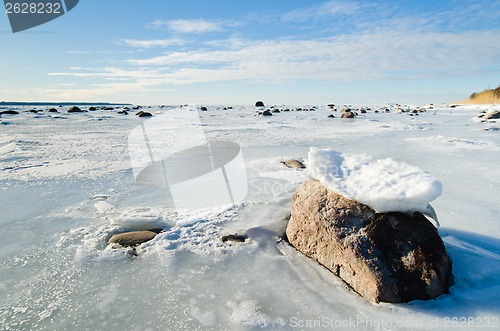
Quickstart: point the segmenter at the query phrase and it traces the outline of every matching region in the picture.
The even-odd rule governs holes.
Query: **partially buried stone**
[[[226,235],[221,238],[222,241],[225,242],[245,242],[248,237],[243,235],[239,235],[233,234],[231,235]]]
[[[293,197],[291,217],[285,232],[289,243],[302,253],[323,265],[339,277],[358,293],[370,301],[398,303],[416,300],[429,300],[447,292],[453,281],[452,274],[452,264],[436,228],[420,212],[409,215],[397,212],[377,213],[368,206],[346,198],[330,190],[317,181],[306,181],[299,186]]]
[[[152,240],[157,234],[157,232],[151,231],[131,231],[133,232],[128,232],[114,235],[108,240],[108,244],[118,244],[125,247],[130,246],[136,246],[148,241]]]
[[[84,112],[83,110],[76,106],[73,106],[69,108],[67,112],[70,113],[79,113]]]
[[[289,168],[293,168],[302,169],[306,168],[304,164],[301,162],[297,160],[293,159],[288,159],[290,160],[287,160],[280,162]]]
[[[350,118],[355,118],[355,116],[356,116],[354,112],[350,111],[348,111],[344,112],[341,116],[341,118],[346,119],[344,118],[352,119]]]
[[[142,111],[138,111],[140,112],[136,113],[137,116],[142,117],[152,117],[153,115],[151,113]]]

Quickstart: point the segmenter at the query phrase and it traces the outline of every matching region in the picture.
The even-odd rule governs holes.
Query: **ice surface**
[[[0,330],[285,330],[296,329],[415,330],[450,329],[452,317],[467,317],[477,324],[500,316],[500,229],[498,225],[500,176],[499,131],[486,129],[498,127],[498,122],[474,122],[474,118],[492,106],[436,107],[418,115],[370,112],[353,120],[331,119],[327,107],[320,105],[315,112],[290,112],[276,114],[268,118],[254,116],[254,107],[235,106],[230,110],[212,106],[200,115],[200,124],[208,140],[234,141],[240,145],[244,157],[248,181],[248,194],[241,204],[196,210],[175,210],[167,190],[136,186],[127,146],[129,133],[146,120],[134,116],[121,116],[110,110],[85,113],[35,117],[21,108],[0,130],[0,243]],[[376,184],[364,180],[375,171],[366,167],[370,165],[400,181],[401,173],[396,165],[407,164],[409,175],[426,171],[438,178],[444,188],[443,194],[432,203],[440,218],[440,233],[453,262],[455,282],[449,293],[431,301],[416,301],[405,304],[371,304],[362,299],[324,268],[305,257],[280,239],[290,210],[292,194],[301,181],[307,179],[307,170],[288,169],[278,162],[290,158],[305,160],[312,145],[320,151],[331,148],[343,156],[352,155],[346,169],[361,171],[361,188]],[[122,249],[106,245],[110,236],[131,228],[155,227],[164,230],[152,240],[132,249]],[[182,149],[189,146],[181,127],[171,129],[178,140],[168,142]],[[234,233],[249,236],[245,243],[222,243],[221,236]],[[358,322],[354,327],[335,327],[352,319]],[[423,188],[422,203],[432,196]],[[148,112],[156,113],[164,110],[153,106]],[[328,327],[314,328],[318,320]],[[173,113],[190,111],[172,107]]]
[[[423,171],[416,167],[405,163],[396,161],[391,158],[375,159],[367,155],[359,154],[343,154],[331,149],[319,149],[314,147],[309,150],[307,167],[311,176],[333,191],[348,198],[367,205],[378,212],[409,212],[418,211],[427,213],[429,203],[441,195],[442,191],[442,184],[428,173]]]

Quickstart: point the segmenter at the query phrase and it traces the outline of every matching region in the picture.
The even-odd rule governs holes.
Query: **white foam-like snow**
[[[378,160],[363,154],[343,154],[331,149],[320,149],[312,147],[309,152],[307,162],[309,174],[333,191],[346,197],[367,205],[378,212],[399,211],[403,212],[412,211],[426,211],[429,203],[441,195],[442,191],[442,184],[428,173],[414,166],[388,158]]]
[[[153,210],[137,208],[139,209],[135,209],[132,208],[131,210],[127,210],[122,213],[119,217],[111,219],[111,225],[119,226],[127,229],[134,230],[148,230],[162,228],[166,226],[166,221],[162,217],[158,216],[158,212]]]

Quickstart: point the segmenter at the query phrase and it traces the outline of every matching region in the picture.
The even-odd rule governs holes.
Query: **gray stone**
[[[293,159],[288,159],[290,160],[287,160],[280,162],[289,168],[295,168],[302,169],[306,168],[304,164],[301,162],[297,160]]]
[[[14,110],[5,110],[7,111],[2,111],[1,110],[0,115],[16,115],[20,113]]]
[[[69,108],[67,112],[70,113],[77,113],[86,112],[80,108],[76,106],[73,106]]]
[[[289,243],[302,253],[323,265],[339,277],[358,293],[372,302],[389,302],[393,303],[432,299],[447,292],[452,282],[452,264],[436,228],[420,213],[409,215],[395,212],[379,214],[367,206],[346,198],[333,192],[317,181],[306,181],[301,184],[294,194],[290,221],[286,229],[286,235]]]
[[[232,235],[226,235],[221,238],[222,242],[245,242],[248,237],[244,235],[230,234]]]
[[[140,117],[151,117],[154,115],[150,114],[152,113],[146,112],[141,111],[136,114],[137,115]]]
[[[108,240],[108,244],[118,244],[124,246],[136,246],[148,241],[152,240],[157,234],[157,232],[151,231],[131,231],[133,232],[128,232],[114,235]]]

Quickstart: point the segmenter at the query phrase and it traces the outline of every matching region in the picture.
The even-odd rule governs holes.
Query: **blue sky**
[[[274,104],[313,104],[332,103],[373,104],[392,102],[407,103],[438,103],[462,99],[475,91],[500,85],[500,1],[445,0],[435,1],[358,1],[344,0],[324,1],[272,0],[192,1],[82,0],[72,11],[57,19],[35,28],[12,34],[6,13],[0,13],[0,101],[96,101],[127,102],[138,104],[253,104],[258,98]]]

